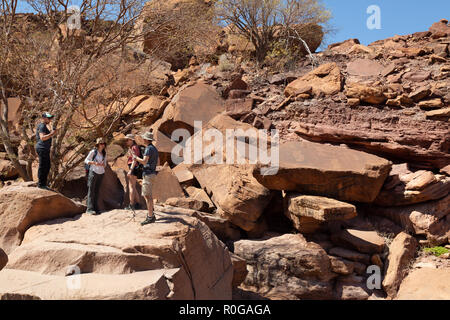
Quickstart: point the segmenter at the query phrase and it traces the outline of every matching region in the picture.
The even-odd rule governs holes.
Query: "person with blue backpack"
[[[96,215],[100,213],[97,207],[97,201],[99,190],[105,171],[105,167],[107,166],[106,153],[106,141],[102,138],[97,138],[95,148],[91,150],[85,160],[85,165],[88,177],[88,188],[87,205],[87,209],[86,213]]]
[[[156,219],[153,208],[153,195],[152,191],[155,180],[157,173],[156,168],[158,161],[159,154],[157,149],[152,143],[154,140],[152,132],[147,132],[140,136],[143,138],[143,139],[146,146],[144,151],[142,157],[138,157],[138,156],[134,154],[132,155],[134,160],[143,165],[143,174],[142,191],[142,195],[145,199],[147,206],[148,213],[146,219],[140,224],[143,226],[147,224],[154,223]]]

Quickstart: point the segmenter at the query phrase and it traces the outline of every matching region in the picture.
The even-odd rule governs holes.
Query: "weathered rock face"
[[[231,254],[231,258],[233,265],[233,271],[234,269],[233,276],[233,288],[237,288],[245,279],[248,273],[246,261],[237,255],[235,254]]]
[[[279,171],[273,175],[261,175],[259,167],[255,167],[253,174],[260,183],[271,190],[282,190],[297,191],[301,193],[326,196],[344,201],[372,202],[376,197],[391,168],[390,161],[368,154],[344,148],[318,144],[305,141],[299,142],[288,142],[280,145],[279,152]]]
[[[333,95],[338,93],[341,91],[343,78],[339,67],[334,63],[330,63],[328,64],[324,64],[304,76],[299,78],[288,85],[285,90],[285,96],[295,96],[302,93],[308,92],[312,92],[313,95],[320,95],[321,93],[327,95]],[[310,89],[305,91],[305,87]]]
[[[299,234],[286,234],[263,240],[254,241],[250,240],[241,240],[235,243],[235,253],[247,261],[249,273],[243,285],[253,288],[266,297],[280,299],[331,299],[333,286],[331,279],[336,276],[331,270],[331,263],[325,251],[318,245],[308,242]]]
[[[418,244],[416,239],[403,232],[397,235],[389,247],[389,255],[387,259],[387,265],[386,274],[383,281],[383,288],[390,298],[395,296],[400,285],[408,270],[409,265],[415,255]]]
[[[244,165],[219,165],[203,166],[192,166],[191,169],[196,179],[209,195],[221,214],[227,218],[234,224],[246,231],[250,231],[256,227],[259,219],[270,200],[271,196],[270,191],[259,183],[252,175],[252,167]]]
[[[309,196],[292,193],[286,196],[287,204],[287,212],[294,215],[309,217],[323,221],[342,220],[351,219],[357,215],[355,206],[329,198],[314,196]]]
[[[434,175],[431,171],[421,170],[412,173],[408,168],[406,163],[400,165],[393,165],[393,167],[375,202],[375,204],[383,206],[400,206],[440,199],[448,195],[450,191],[450,177],[443,175]]]
[[[184,193],[176,176],[173,172],[171,168],[166,164],[157,170],[158,172],[154,180],[154,185],[152,191],[153,199],[156,199],[159,203],[164,203],[167,199],[175,197],[184,197]]]
[[[168,198],[165,202],[165,204],[171,206],[184,208],[189,209],[206,212],[208,209],[208,203],[198,200],[190,198],[178,197],[174,197],[172,198]]]
[[[12,162],[8,160],[0,159],[0,176],[2,179],[3,180],[7,180],[16,178],[18,176],[18,172],[16,168],[13,166]]]
[[[358,83],[349,83],[346,88],[345,94],[348,98],[352,98],[357,99],[361,102],[377,105],[382,104],[388,100],[384,93],[382,88]]]
[[[450,300],[450,282],[445,280],[450,278],[450,268],[442,269],[421,268],[413,271],[405,278],[401,285],[398,293],[396,297],[397,300]]]
[[[166,108],[161,118],[161,123],[158,128],[160,132],[164,133],[167,137],[171,137],[172,132],[180,127],[188,130],[193,134],[194,121],[201,121],[204,125],[211,119],[226,109],[224,109],[223,101],[214,88],[202,82],[199,82],[192,85],[187,85],[181,89],[173,98],[169,105]]]
[[[348,275],[350,276],[340,277],[336,282],[336,289],[335,298],[341,300],[367,300],[369,296],[367,288],[366,289],[364,278],[360,276],[352,275]]]
[[[285,215],[292,221],[295,228],[303,233],[310,233],[315,231],[324,223],[328,221],[342,220],[351,219],[357,215],[355,206],[343,202],[328,198],[316,196],[307,196],[294,193],[290,193],[286,195],[286,206]]]
[[[125,194],[124,189],[116,173],[108,166],[105,169],[105,173],[103,177],[100,185],[99,192],[97,200],[97,206],[98,210],[103,211],[121,208],[123,203]]]
[[[167,300],[172,292],[170,286],[170,278],[174,276],[179,278],[179,268],[174,269],[143,271],[130,274],[81,274],[77,280],[73,280],[65,276],[50,275],[27,271],[7,269],[3,270],[0,276],[2,283],[0,286],[1,297],[8,300],[34,300],[38,299],[53,300],[75,300],[79,299],[100,300]],[[77,289],[67,290],[67,284],[69,281],[78,282],[82,285],[81,289]],[[16,293],[17,287],[26,286],[27,288],[21,289]],[[186,296],[180,296],[182,300]]]
[[[6,187],[0,189],[0,245],[8,254],[21,243],[24,234],[28,228],[37,223],[57,218],[74,216],[85,211],[85,207],[83,205],[76,203],[60,194],[54,192],[32,187],[33,183],[21,183]]]
[[[124,115],[128,115],[136,117],[140,117],[141,124],[147,125],[152,124],[163,112],[168,103],[168,101],[163,100],[163,97],[153,96],[146,96],[144,95],[135,97],[130,100],[125,107],[122,112]]]
[[[0,292],[5,292],[14,287],[29,287],[21,292],[49,299],[81,298],[130,299],[230,299],[233,268],[228,250],[214,235],[206,225],[194,217],[174,211],[170,213],[162,213],[156,208],[157,223],[142,227],[133,219],[128,211],[115,210],[96,216],[84,215],[71,219],[56,220],[49,223],[34,226],[26,232],[22,245],[12,252],[7,272],[0,275]],[[61,283],[69,265],[80,267],[82,287],[67,296],[65,281]],[[28,288],[41,280],[49,280],[52,285],[45,285]],[[146,211],[137,211],[137,219],[144,219]],[[204,261],[208,261],[208,269],[204,268]]]
[[[0,248],[0,272],[8,262],[8,258],[7,254],[3,251],[4,250]]]
[[[334,234],[333,233],[331,238],[333,242],[339,245],[352,248],[362,253],[381,253],[385,247],[385,243],[383,238],[378,235],[375,231],[366,231],[350,229],[346,229]]]
[[[445,198],[438,200],[417,204],[410,205],[399,207],[386,207],[370,206],[364,209],[368,213],[385,217],[397,223],[406,231],[419,235],[425,235],[430,244],[437,245],[448,242],[450,234],[450,220],[449,216],[450,212],[450,195],[447,195]]]

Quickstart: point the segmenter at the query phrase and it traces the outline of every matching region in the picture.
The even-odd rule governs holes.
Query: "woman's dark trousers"
[[[87,210],[92,211],[98,212],[97,202],[100,185],[104,174],[97,174],[92,170],[91,169],[88,175],[88,185],[87,206]]]
[[[36,149],[39,158],[38,179],[39,180],[38,185],[40,187],[47,187],[47,179],[50,169],[51,165],[50,158],[50,150],[40,149]]]

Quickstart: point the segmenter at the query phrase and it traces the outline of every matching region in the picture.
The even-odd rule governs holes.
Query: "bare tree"
[[[287,40],[297,38],[302,44],[306,44],[295,31],[298,26],[309,24],[322,24],[327,22],[330,18],[330,14],[321,4],[319,0],[218,0],[217,7],[217,13],[221,20],[230,25],[236,28],[239,33],[252,42],[255,48],[256,58],[258,62],[263,62],[273,43],[283,37]]]
[[[148,70],[146,78],[155,67],[150,53],[145,54],[134,49],[143,39],[143,34],[135,32],[135,25],[144,5],[145,1],[139,0],[82,0],[77,11],[70,7],[69,0],[29,0],[28,4],[37,12],[33,15],[16,15],[17,0],[13,1],[2,0],[2,15],[0,71],[1,79],[0,88],[3,105],[0,127],[2,142],[13,164],[26,181],[32,177],[19,163],[17,152],[12,145],[12,137],[8,129],[8,97],[19,97],[22,101],[21,139],[27,147],[33,145],[36,121],[45,109],[55,114],[53,125],[59,131],[53,139],[51,152],[52,166],[49,178],[50,184],[53,188],[60,188],[67,174],[81,163],[96,137],[108,137],[123,126],[122,111],[130,99],[141,92],[135,81],[131,83],[129,75],[143,74],[135,71]],[[152,28],[161,28],[156,20]]]

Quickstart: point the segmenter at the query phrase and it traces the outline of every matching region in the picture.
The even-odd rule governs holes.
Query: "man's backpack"
[[[138,161],[135,167],[136,173],[137,173],[137,177],[138,179],[142,179],[143,171],[143,165],[140,163]],[[144,152],[146,147],[138,145],[140,154],[139,157],[142,158],[143,158]]]
[[[85,163],[85,167],[86,175],[88,175],[90,170],[90,165]],[[94,161],[95,157],[96,158],[98,150],[95,147],[94,152],[94,154],[92,159],[90,160],[93,161]]]

